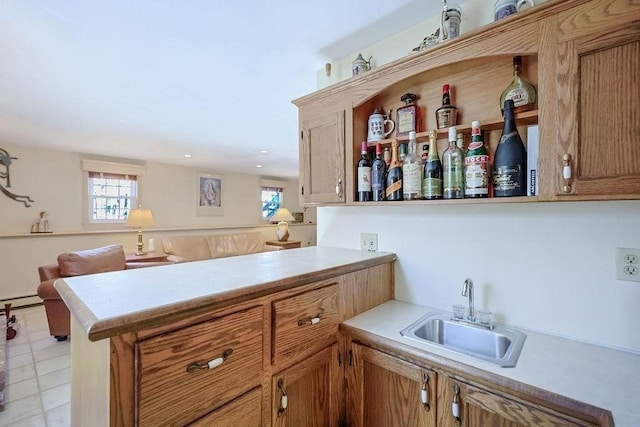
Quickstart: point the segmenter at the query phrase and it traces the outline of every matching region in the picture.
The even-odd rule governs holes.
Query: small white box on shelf
[[[539,138],[538,125],[532,125],[527,127],[527,196],[533,196],[538,195],[538,167],[539,145]]]

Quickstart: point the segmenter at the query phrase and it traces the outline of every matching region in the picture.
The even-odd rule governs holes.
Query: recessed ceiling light
[[[193,157],[189,154],[185,154],[184,157],[186,158],[190,158]]]
[[[258,168],[262,168],[262,166],[263,165],[259,164],[255,166]]]
[[[267,154],[270,152],[267,150],[260,150],[260,153],[263,154]]]

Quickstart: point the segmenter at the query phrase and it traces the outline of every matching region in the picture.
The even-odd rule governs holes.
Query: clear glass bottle
[[[442,106],[436,110],[435,114],[436,116],[436,121],[438,129],[445,128],[456,125],[457,115],[457,108],[451,104],[450,87],[449,83],[448,84],[443,85]]]
[[[409,141],[408,145],[409,149],[407,154],[403,160],[402,168],[403,172],[403,200],[416,200],[422,198],[421,186],[422,184],[422,163],[420,158],[417,153],[416,132],[412,130],[409,134]]]
[[[449,145],[443,154],[442,164],[443,170],[443,198],[448,199],[459,199],[464,198],[464,182],[463,171],[464,157],[462,152],[456,145],[456,128],[453,126],[449,128]]]
[[[462,132],[458,132],[456,138],[456,146],[461,150],[463,154],[465,153],[464,140],[464,135]]]
[[[514,102],[510,99],[506,99],[504,106],[504,126],[502,134],[495,153],[493,171],[493,191],[494,197],[526,196],[527,192],[526,180],[527,170],[527,162],[526,149],[517,129],[514,114]]]
[[[488,150],[484,144],[479,121],[472,121],[472,139],[465,156],[465,198],[484,198],[488,197],[489,168],[489,161]]]
[[[427,160],[424,167],[422,186],[422,192],[425,199],[442,199],[442,165],[438,154],[437,143],[437,132],[433,130],[429,132],[429,150]]]
[[[389,201],[399,201],[403,200],[403,181],[402,164],[398,158],[398,145],[397,140],[393,139],[391,148],[392,156],[390,166],[387,173],[386,186],[386,199]]]
[[[372,196],[371,173],[371,163],[369,160],[367,152],[367,142],[362,140],[361,147],[361,157],[358,162],[357,167],[357,172],[358,202],[371,201]]]
[[[519,55],[513,58],[513,79],[510,85],[502,92],[500,100],[500,108],[503,109],[504,103],[508,98],[514,101],[514,112],[516,113],[529,110],[534,109],[537,97],[536,92],[536,88],[530,83],[521,77],[522,59]]]
[[[418,117],[418,108],[415,102],[417,98],[417,95],[410,93],[405,93],[400,100],[406,104],[402,107],[398,108],[397,112],[396,131],[396,135],[399,137],[408,135],[412,131],[417,132],[419,120]]]

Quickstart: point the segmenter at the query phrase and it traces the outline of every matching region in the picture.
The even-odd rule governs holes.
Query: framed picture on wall
[[[197,172],[197,216],[222,216],[224,213],[224,184],[223,175],[206,172]]]

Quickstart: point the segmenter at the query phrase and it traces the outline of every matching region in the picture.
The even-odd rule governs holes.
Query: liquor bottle
[[[429,148],[429,144],[423,144],[422,146],[422,150],[420,156],[423,167],[426,162],[428,156]]]
[[[429,132],[429,153],[424,168],[422,188],[423,195],[425,199],[442,199],[442,165],[438,154],[437,145],[437,132],[433,130]]]
[[[513,79],[510,85],[502,92],[500,100],[500,107],[503,108],[505,100],[510,99],[514,100],[514,111],[516,113],[533,109],[536,102],[536,88],[530,83],[525,80],[520,76],[522,63],[520,55],[513,58]]]
[[[464,198],[464,180],[463,171],[464,157],[462,151],[456,146],[456,128],[453,126],[449,128],[449,145],[443,154],[442,164],[443,172],[443,198],[448,199],[457,199]]]
[[[398,108],[397,113],[396,130],[396,134],[398,137],[403,136],[407,136],[412,131],[418,132],[417,126],[419,122],[418,113],[419,113],[417,105],[415,103],[417,96],[411,93],[407,93],[401,97],[401,101],[406,104],[402,107]]]
[[[456,146],[462,151],[463,155],[465,154],[464,141],[464,134],[460,132],[458,132],[456,138]]]
[[[435,114],[436,116],[437,128],[445,128],[457,125],[456,124],[457,116],[457,108],[451,104],[450,89],[450,85],[446,83],[443,87],[442,106],[436,110]]]
[[[493,171],[493,192],[495,197],[526,196],[527,190],[526,186],[527,164],[526,150],[522,140],[517,130],[514,115],[514,102],[510,99],[506,99],[504,106],[504,127],[495,153]]]
[[[389,201],[399,201],[403,200],[403,189],[402,191],[403,184],[402,165],[398,158],[398,145],[397,140],[393,139],[392,142],[392,157],[390,166],[387,172],[386,187],[386,199]]]
[[[371,163],[368,158],[367,151],[367,142],[363,141],[361,144],[361,157],[358,162],[357,167],[357,176],[358,198],[359,202],[371,201],[372,197],[371,172]]]
[[[409,142],[408,144],[409,150],[402,163],[403,179],[403,200],[416,200],[422,198],[421,186],[422,184],[422,163],[420,158],[417,153],[416,132],[412,130],[409,134]]]
[[[391,161],[391,154],[390,149],[389,147],[385,147],[384,150],[383,158],[386,164],[386,167],[388,171]]]
[[[406,143],[402,143],[400,144],[399,145],[399,160],[402,164],[407,153],[407,145]]]
[[[488,197],[489,165],[489,158],[487,149],[484,144],[480,129],[480,125],[479,121],[472,121],[472,138],[465,157],[465,164],[464,168],[465,172],[465,198],[484,198]]]
[[[385,201],[386,177],[387,166],[383,158],[383,152],[381,144],[379,142],[376,146],[376,157],[372,163],[372,187],[373,201]]]

